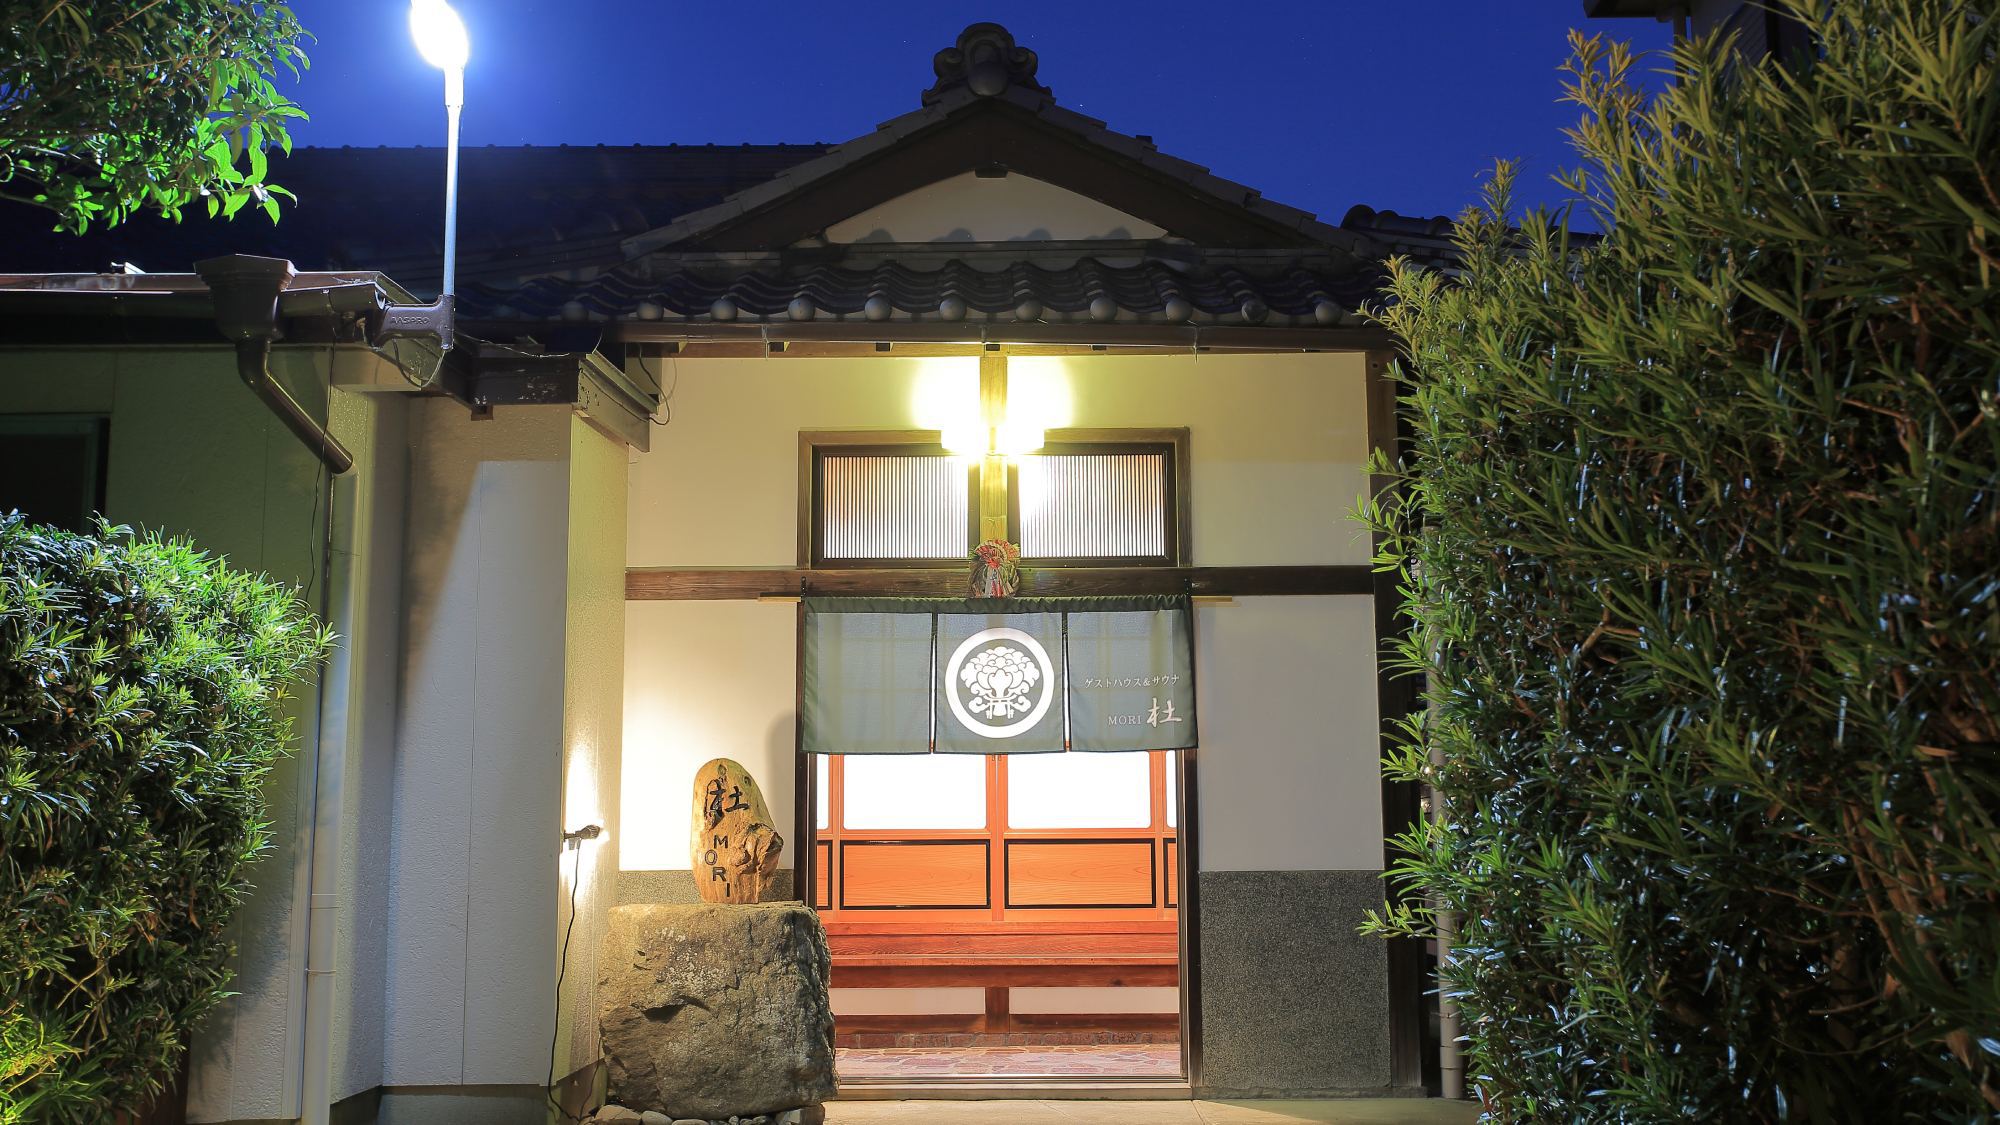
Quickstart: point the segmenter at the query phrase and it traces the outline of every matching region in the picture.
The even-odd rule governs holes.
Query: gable
[[[995,176],[966,171],[903,194],[826,227],[825,241],[836,244],[881,242],[904,243],[960,243],[965,242],[1150,240],[1168,234],[1165,229],[1104,203],[1046,181],[1017,173]]]
[[[1023,211],[1026,203],[1053,206],[1049,214],[1082,223],[1083,241],[1100,240],[1122,225],[1145,241],[1130,219],[1194,245],[1220,249],[1271,250],[1355,250],[1362,241],[1295,208],[1265,200],[1256,189],[1218,177],[1202,166],[1161,153],[1147,136],[1119,134],[1100,121],[1062,107],[1036,76],[1037,58],[996,24],[974,24],[933,60],[938,82],[923,95],[923,106],[719,203],[622,242],[628,258],[659,251],[741,253],[846,241],[849,245],[898,238],[898,245],[948,239],[960,228],[979,237],[975,224],[953,221],[943,211],[959,202],[987,202],[984,191],[1016,212],[989,222],[1002,241],[1019,240],[1046,223]],[[1010,182],[1020,176],[1067,194],[1033,199],[1037,187],[1011,183],[986,189],[962,181],[971,176]],[[897,224],[911,225],[915,238],[900,235]],[[1070,195],[1098,205],[1084,209]],[[926,208],[941,212],[917,220]]]

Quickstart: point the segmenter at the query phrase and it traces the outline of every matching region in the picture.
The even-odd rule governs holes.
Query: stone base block
[[[799,902],[750,904],[628,905],[610,911],[600,984],[602,1044],[609,1072],[609,1099],[615,1105],[663,1113],[668,1119],[746,1120],[816,1105],[835,1095],[833,1021],[827,989],[831,964],[824,933],[814,912]]]

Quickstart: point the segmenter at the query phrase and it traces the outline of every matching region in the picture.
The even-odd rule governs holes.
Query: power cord
[[[602,834],[602,826],[591,824],[577,830],[563,832],[564,845],[573,847],[576,853],[573,869],[569,899],[569,918],[566,926],[559,963],[559,971],[555,990],[550,1053],[547,1101],[564,1123],[579,1123],[584,1119],[567,1111],[556,1096],[555,1084],[557,1060],[556,1055],[561,1026],[561,991],[566,975],[567,959],[577,914],[577,893],[580,882],[580,871],[583,841],[596,838]]]

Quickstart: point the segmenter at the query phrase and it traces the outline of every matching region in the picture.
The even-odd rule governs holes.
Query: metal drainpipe
[[[335,672],[331,664],[321,678],[313,767],[314,798],[306,872],[309,893],[303,1029],[297,1044],[297,1072],[301,1077],[301,1122],[305,1125],[326,1125],[330,1114],[332,1008],[334,999],[333,950],[336,936],[339,823],[345,762],[345,713],[351,668]],[[288,260],[234,254],[197,263],[195,269],[211,291],[217,324],[224,337],[235,343],[239,376],[335,476],[353,467],[353,455],[276,382],[269,369],[271,342],[278,332],[279,297],[296,273]],[[329,475],[324,524],[315,530],[321,535],[319,608],[323,620],[331,613],[333,500],[334,484]],[[328,696],[338,686],[340,697],[330,710]],[[339,716],[328,731],[328,714]]]
[[[300,1041],[301,1125],[328,1125],[332,1100],[332,1042],[338,910],[340,906],[339,868],[341,815],[345,782],[348,700],[353,688],[352,646],[347,647],[350,663],[339,669],[329,660],[318,694],[319,717],[314,758],[312,822],[307,868],[308,904],[303,1033]],[[322,620],[331,620],[338,609],[334,603],[334,481],[328,477],[325,522],[322,526],[320,611]],[[342,598],[351,602],[354,592],[351,583],[342,587]]]
[[[1443,910],[1441,902],[1436,919],[1436,935],[1440,984],[1438,1004],[1439,1016],[1439,1044],[1440,1096],[1446,1099],[1460,1100],[1465,1097],[1464,1065],[1460,1045],[1460,1023],[1456,1005],[1442,986],[1442,971],[1450,957],[1457,929],[1457,915]],[[1443,803],[1437,790],[1431,787],[1428,793],[1429,813],[1434,823],[1444,821]],[[1431,759],[1433,767],[1442,765],[1442,750],[1432,748]]]
[[[235,345],[238,373],[245,383],[335,475],[349,471],[353,464],[352,454],[278,383],[269,370],[271,343],[278,333],[278,297],[296,273],[288,260],[233,254],[196,263],[195,269],[210,289],[218,328]]]
[[[1464,1063],[1459,1043],[1460,1023],[1455,1002],[1441,988],[1439,996],[1440,1050],[1440,1093],[1443,1098],[1456,1100],[1465,1098]],[[1456,914],[1445,912],[1437,916],[1437,936],[1440,967],[1449,958],[1457,926]]]

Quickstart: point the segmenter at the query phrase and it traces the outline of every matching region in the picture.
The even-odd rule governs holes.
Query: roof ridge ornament
[[[923,105],[932,105],[949,91],[962,86],[981,97],[995,97],[1015,85],[1052,97],[1051,90],[1035,80],[1039,57],[1033,50],[1018,46],[1012,34],[996,22],[978,22],[968,26],[959,35],[954,46],[937,52],[933,66],[938,81],[921,96]]]

